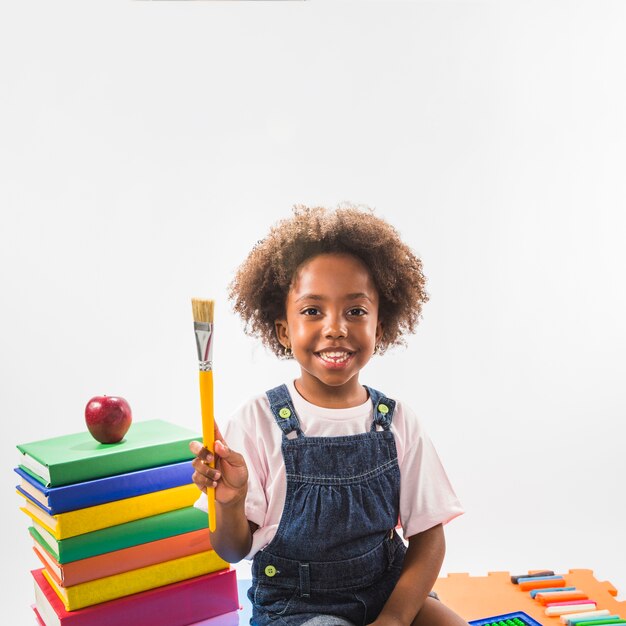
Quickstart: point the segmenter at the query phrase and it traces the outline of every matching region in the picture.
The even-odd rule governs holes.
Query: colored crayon
[[[561,591],[577,591],[576,587],[556,587],[552,588],[548,588],[542,589],[542,588],[530,590],[529,594],[531,598],[535,599],[537,594],[542,593]]]
[[[529,576],[523,577],[518,579],[518,584],[522,584],[528,581],[556,580],[560,580],[564,577],[560,575],[540,575],[542,576],[536,575],[538,576]]]
[[[551,577],[547,578],[542,578],[521,580],[518,584],[522,591],[529,591],[533,589],[537,589],[561,587],[565,587],[567,582],[561,577]]]
[[[594,621],[578,622],[578,626],[596,626],[614,624],[626,624],[626,620],[622,619],[618,617],[617,619],[611,619]]]
[[[586,604],[591,604],[595,605],[597,604],[594,600],[588,599],[579,600],[565,601],[549,602],[544,606],[548,607],[571,606]]]
[[[580,621],[595,619],[596,617],[605,618],[609,616],[610,612],[608,609],[600,609],[602,610],[589,611],[561,616],[560,621],[568,626],[573,622]]]
[[[601,609],[603,610],[588,611],[572,614],[565,615],[560,618],[560,621],[567,626],[569,626],[577,621],[583,621],[590,620],[598,618],[606,618],[611,615],[609,609]]]
[[[582,591],[576,590],[576,591],[541,593],[540,593],[535,596],[535,600],[539,601],[542,605],[546,605],[551,602],[564,601],[587,600],[590,598]]]
[[[515,575],[511,576],[511,582],[514,584],[518,584],[519,580],[523,578],[527,578],[545,576],[553,576],[555,571],[548,570],[539,571],[531,572],[527,574],[519,575]]]
[[[596,608],[596,604],[594,601],[593,603],[581,604],[567,604],[563,606],[548,606],[545,610],[545,614],[548,616],[559,616],[563,615],[567,613],[572,613],[581,612],[587,610],[592,611]]]

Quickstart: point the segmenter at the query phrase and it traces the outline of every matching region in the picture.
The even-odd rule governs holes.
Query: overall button
[[[279,416],[284,419],[288,419],[291,415],[291,412],[289,408],[285,407],[284,407],[279,410]]]
[[[381,414],[386,415],[389,411],[389,409],[387,405],[381,403],[381,404],[378,405],[378,409]]]
[[[275,566],[271,565],[267,565],[264,570],[265,575],[269,577],[274,577],[277,572]]]

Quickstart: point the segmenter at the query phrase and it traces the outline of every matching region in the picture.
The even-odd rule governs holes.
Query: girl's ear
[[[274,321],[276,335],[279,342],[283,347],[287,348],[291,347],[289,336],[288,327],[287,323],[285,319],[278,319]]]
[[[379,344],[382,338],[384,333],[383,330],[383,325],[381,321],[377,321],[376,336],[376,344]]]

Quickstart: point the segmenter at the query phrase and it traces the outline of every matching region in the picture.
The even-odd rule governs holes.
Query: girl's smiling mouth
[[[323,362],[325,366],[333,368],[339,368],[345,366],[350,361],[354,354],[353,352],[342,350],[325,350],[327,351],[317,352],[314,354]]]

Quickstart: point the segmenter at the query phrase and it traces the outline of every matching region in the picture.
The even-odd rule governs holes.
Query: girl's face
[[[294,279],[286,300],[286,319],[275,320],[277,336],[282,345],[291,349],[301,368],[302,375],[296,382],[299,392],[309,401],[320,406],[339,407],[353,406],[366,401],[367,393],[358,380],[359,372],[371,358],[377,342],[382,337],[382,325],[378,319],[378,293],[368,269],[358,258],[346,253],[324,253],[309,259],[301,266]]]

